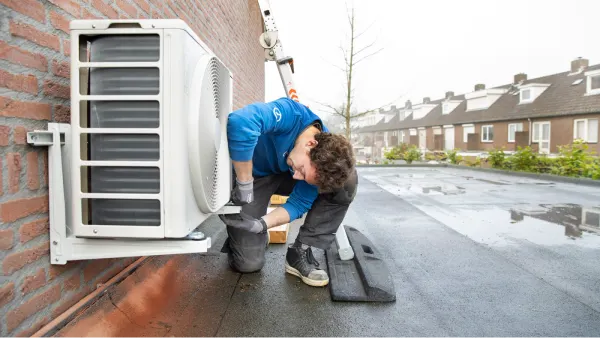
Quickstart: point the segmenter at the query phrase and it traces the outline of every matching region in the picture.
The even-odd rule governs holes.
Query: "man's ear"
[[[310,149],[314,148],[318,143],[315,139],[311,139],[307,141],[306,146],[307,147]]]

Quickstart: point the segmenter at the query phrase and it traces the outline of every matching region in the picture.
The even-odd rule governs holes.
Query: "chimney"
[[[571,62],[571,72],[573,73],[578,72],[582,69],[588,67],[589,63],[589,60],[587,59],[583,59],[582,57],[578,57],[578,58],[572,61]]]
[[[426,104],[430,103],[430,98],[428,97],[424,97],[423,99],[423,103]]]
[[[379,112],[382,113],[386,110],[383,108],[379,108]]]
[[[514,75],[514,84],[516,85],[521,83],[527,80],[527,75],[523,73],[519,73],[519,74]]]
[[[445,93],[445,98],[448,99],[452,98],[454,96],[454,92],[453,91],[449,91]]]
[[[405,109],[412,109],[412,104],[410,100],[407,100],[405,104]]]
[[[392,105],[391,107],[391,111],[396,111],[397,109],[396,105]]]
[[[485,88],[485,84],[476,84],[474,88],[475,88],[475,91],[484,90]]]

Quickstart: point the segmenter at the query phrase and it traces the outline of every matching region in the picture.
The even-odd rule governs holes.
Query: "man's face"
[[[316,185],[316,169],[310,159],[309,152],[317,143],[313,138],[304,144],[297,144],[292,150],[288,156],[287,160],[287,164],[291,167],[294,173],[293,178],[297,180],[303,180],[312,185]]]

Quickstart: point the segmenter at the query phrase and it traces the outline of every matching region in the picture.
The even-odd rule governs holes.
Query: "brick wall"
[[[68,30],[69,21],[76,18],[180,18],[186,21],[234,73],[234,108],[264,99],[264,84],[263,51],[257,40],[263,28],[257,0],[180,0],[176,1],[118,0],[0,0],[0,166],[0,254],[2,258],[0,289],[0,332],[2,336],[29,335],[94,289],[97,284],[107,280],[135,259],[96,260],[92,262],[82,261],[59,267],[49,265],[47,152],[45,148],[31,147],[26,144],[26,132],[36,129],[45,129],[48,121],[70,122],[69,62],[70,50]]]

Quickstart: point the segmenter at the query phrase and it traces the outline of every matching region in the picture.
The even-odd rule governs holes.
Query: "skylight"
[[[572,85],[576,85],[580,84],[583,80],[582,78],[580,79],[578,79],[573,82]]]

